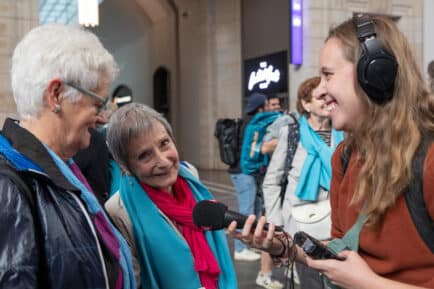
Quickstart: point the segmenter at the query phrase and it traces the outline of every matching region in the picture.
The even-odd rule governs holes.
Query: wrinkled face
[[[179,159],[177,150],[173,141],[162,124],[156,121],[151,128],[146,132],[140,134],[136,137],[131,138],[128,147],[128,165],[131,172],[142,182],[152,187],[168,192],[172,192],[172,186],[177,179],[179,166]]]
[[[309,117],[316,116],[314,117],[321,118],[326,118],[330,116],[330,112],[327,105],[326,104],[325,95],[326,97],[326,92],[324,86],[320,83],[316,88],[312,90],[311,100],[308,102],[306,102],[302,100],[302,103],[305,109],[306,110],[310,112]]]
[[[61,128],[57,138],[62,148],[61,154],[73,156],[78,150],[88,147],[90,143],[90,137],[89,128],[95,128],[97,124],[101,124],[107,122],[102,112],[97,113],[99,109],[103,106],[101,99],[94,98],[80,92],[80,99],[75,102],[70,102],[68,99],[60,97],[59,99],[61,109],[59,115],[61,119]],[[91,92],[99,95],[103,99],[107,98],[109,93],[110,83],[106,78],[102,78],[96,90]]]
[[[362,100],[361,96],[357,95],[355,88],[355,65],[351,62],[344,58],[343,50],[340,41],[335,38],[330,38],[325,44],[321,52],[320,61],[320,67],[321,81],[320,86],[324,86],[325,92],[322,98],[324,98],[332,120],[333,127],[339,130],[351,131],[355,129],[358,123],[366,112],[366,105]]]
[[[279,111],[280,109],[280,102],[279,98],[269,98],[268,101],[267,107],[266,111]]]

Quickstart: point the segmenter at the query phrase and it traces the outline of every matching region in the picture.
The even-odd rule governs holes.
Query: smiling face
[[[323,97],[326,103],[332,119],[333,127],[339,130],[351,131],[357,128],[358,122],[362,121],[363,117],[367,110],[367,105],[356,92],[355,85],[355,65],[344,57],[343,49],[340,41],[335,38],[330,38],[325,44],[321,52],[320,61],[321,86],[325,89],[325,93]]]
[[[152,187],[168,192],[172,192],[172,186],[175,182],[178,176],[179,162],[178,152],[172,139],[162,124],[155,121],[148,131],[131,138],[128,147],[128,166],[130,171],[142,182]]]
[[[66,158],[72,157],[77,151],[88,147],[90,143],[90,128],[96,128],[96,124],[101,124],[107,121],[101,112],[97,114],[98,109],[104,104],[101,101],[81,93],[80,97],[77,101],[72,102],[67,98],[59,96],[60,111],[58,115],[60,119],[60,125],[57,129],[56,136],[54,138],[56,143],[58,144],[54,146],[59,148],[57,153]],[[99,95],[103,98],[107,97],[109,91],[110,83],[104,76],[99,83],[98,88],[93,92]]]
[[[309,101],[302,100],[302,103],[305,110],[309,112],[309,117],[307,118],[316,117],[317,119],[321,119],[328,118],[330,115],[329,107],[326,104],[325,95],[327,94],[323,85],[319,84],[317,87],[312,90],[311,97]]]

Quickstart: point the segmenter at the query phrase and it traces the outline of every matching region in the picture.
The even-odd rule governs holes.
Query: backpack
[[[241,151],[241,156],[240,161],[241,171],[245,174],[254,174],[260,171],[261,168],[267,166],[269,162],[269,156],[261,153],[262,141],[264,136],[266,132],[267,127],[279,117],[282,116],[282,112],[262,112],[256,114],[251,120],[248,124],[245,130],[244,135]]]
[[[300,139],[300,135],[298,119],[296,113],[290,113],[289,115],[293,120],[293,122],[288,124],[288,131],[287,150],[284,171],[280,181],[280,206],[282,207],[285,195],[288,182],[288,174],[292,166],[293,159]]]
[[[215,130],[215,136],[218,141],[220,156],[221,161],[230,166],[234,165],[238,162],[239,158],[238,148],[239,146],[239,140],[240,128],[242,124],[242,119],[235,119],[225,118],[223,119],[218,119],[216,123]]]

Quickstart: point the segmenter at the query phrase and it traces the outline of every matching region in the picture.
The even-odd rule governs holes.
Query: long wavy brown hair
[[[421,71],[416,62],[411,48],[406,38],[393,21],[384,17],[373,17],[377,38],[388,52],[395,56],[398,64],[398,70],[395,82],[394,94],[392,100],[383,105],[379,105],[372,102],[358,84],[356,75],[355,88],[357,93],[366,103],[368,110],[359,123],[358,128],[346,136],[345,146],[357,151],[361,168],[356,183],[356,189],[351,203],[364,203],[363,212],[368,216],[368,224],[376,226],[380,224],[383,216],[388,208],[392,207],[409,183],[412,176],[412,160],[421,139],[421,134],[434,131],[434,99],[427,91]],[[331,38],[338,39],[342,46],[345,58],[356,65],[362,51],[352,19],[350,19],[331,29],[326,41]]]

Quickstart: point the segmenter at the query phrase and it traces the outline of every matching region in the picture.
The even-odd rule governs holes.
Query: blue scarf
[[[136,289],[134,273],[133,269],[131,251],[126,241],[120,233],[111,223],[93,193],[89,191],[86,187],[74,174],[64,161],[58,156],[52,150],[45,146],[51,156],[62,173],[70,183],[80,190],[81,192],[80,196],[87,208],[90,214],[95,215],[102,213],[107,222],[114,233],[119,243],[119,249],[120,257],[119,261],[123,276],[123,289]],[[72,158],[67,163],[73,163]]]
[[[9,142],[4,136],[0,134],[0,154],[4,155],[14,166],[18,171],[31,170],[36,171],[40,173],[45,174],[41,168],[31,160],[13,148]]]
[[[194,268],[193,258],[188,244],[174,226],[161,212],[148,196],[134,176],[123,174],[120,183],[120,195],[133,226],[134,237],[141,269],[141,281],[143,289],[181,289],[190,288],[194,289],[202,287],[198,274]],[[208,243],[221,268],[221,272],[218,282],[218,289],[237,289],[236,277],[225,235],[223,230],[213,232],[207,231],[205,235]],[[182,164],[179,169],[179,175],[185,179],[192,190],[194,198],[198,201],[205,199],[213,199],[210,193]]]
[[[317,201],[319,189],[321,187],[328,191],[330,190],[331,172],[331,157],[337,145],[343,140],[344,136],[343,132],[332,129],[332,140],[333,146],[329,147],[324,141],[310,126],[305,116],[302,116],[299,121],[300,137],[300,141],[307,152],[307,156],[304,162],[297,186],[295,194],[299,199],[307,201]]]

